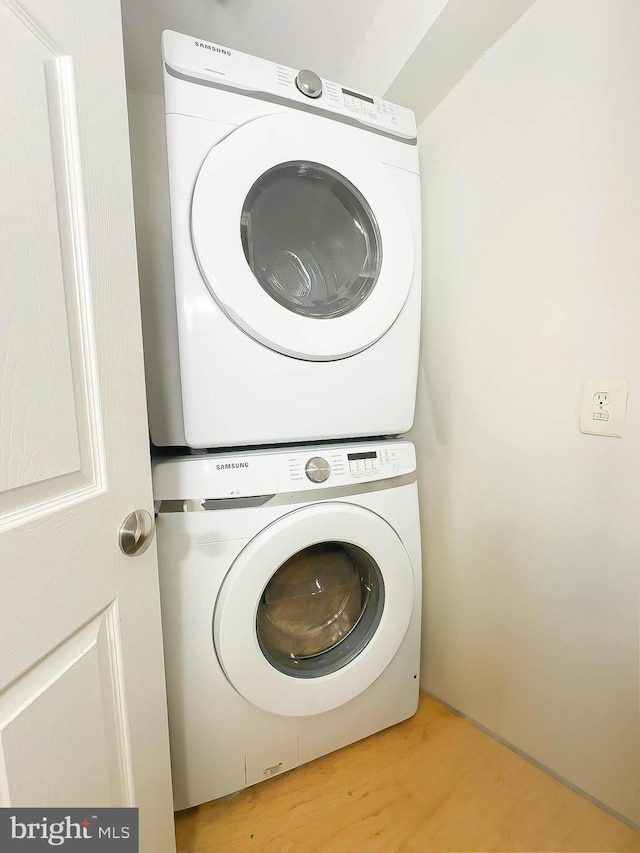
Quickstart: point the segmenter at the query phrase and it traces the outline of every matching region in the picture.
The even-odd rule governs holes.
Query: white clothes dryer
[[[144,317],[151,432],[153,444],[210,448],[401,434],[412,426],[418,363],[420,299],[420,191],[415,119],[411,111],[320,78],[167,30],[163,35],[165,103],[174,275],[175,294],[162,293],[163,280],[144,281],[143,308],[155,299],[165,307]]]
[[[223,453],[156,461],[154,476],[175,808],[184,809],[231,793],[292,768],[410,717],[417,709],[421,599],[421,558],[414,447],[409,442],[393,441]]]

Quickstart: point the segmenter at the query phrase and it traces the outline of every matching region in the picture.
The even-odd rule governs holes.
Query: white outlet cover
[[[628,393],[628,381],[617,379],[585,379],[582,400],[580,422],[580,432],[586,434],[616,437],[622,437],[624,428]]]

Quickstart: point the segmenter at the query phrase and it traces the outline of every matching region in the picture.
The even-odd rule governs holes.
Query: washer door
[[[222,585],[215,608],[213,630],[216,653],[229,681],[248,702],[266,711],[287,716],[303,716],[321,713],[345,704],[371,685],[386,669],[404,639],[413,610],[415,592],[412,565],[403,544],[391,526],[375,513],[348,503],[329,502],[299,509],[277,520],[252,540],[236,558]]]
[[[414,249],[410,223],[403,202],[385,166],[368,155],[365,149],[345,147],[341,129],[315,117],[279,114],[260,118],[239,127],[209,152],[198,175],[192,200],[191,225],[193,246],[202,275],[213,297],[231,320],[254,339],[283,354],[307,360],[335,360],[363,351],[382,337],[398,317],[410,291],[414,265]]]

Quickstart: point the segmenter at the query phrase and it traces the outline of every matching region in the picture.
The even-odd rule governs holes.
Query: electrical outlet
[[[625,419],[628,393],[628,380],[601,379],[595,380],[585,380],[582,403],[580,422],[580,432],[587,434],[600,435],[614,437],[622,437]]]

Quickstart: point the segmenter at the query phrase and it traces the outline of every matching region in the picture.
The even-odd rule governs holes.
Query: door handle
[[[119,547],[126,556],[139,556],[147,550],[153,538],[155,526],[154,521],[150,513],[143,509],[137,509],[126,517],[119,530]]]

